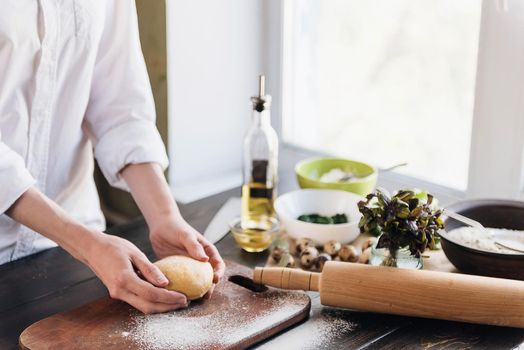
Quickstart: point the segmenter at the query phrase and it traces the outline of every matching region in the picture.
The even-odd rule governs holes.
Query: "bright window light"
[[[285,12],[284,97],[282,127],[284,142],[306,148],[365,161],[383,168],[407,161],[408,166],[397,171],[463,191],[467,187],[481,4],[478,0],[377,0],[368,1],[350,0],[293,0]]]

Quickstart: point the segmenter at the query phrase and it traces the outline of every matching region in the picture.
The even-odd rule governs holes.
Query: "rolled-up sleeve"
[[[21,156],[0,140],[0,214],[5,213],[19,197],[35,183],[34,179],[27,169],[24,160]]]
[[[85,120],[94,145],[95,156],[104,175],[110,184],[121,189],[128,190],[127,186],[120,176],[120,172],[126,165],[150,162],[157,162],[164,170],[169,165],[164,145],[155,124],[155,108],[149,80],[140,44],[136,8],[134,0],[108,1],[106,16],[102,36],[99,44],[89,101],[86,113]]]

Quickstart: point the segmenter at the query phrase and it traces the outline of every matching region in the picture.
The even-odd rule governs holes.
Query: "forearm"
[[[155,163],[144,163],[140,164],[132,164],[127,166],[121,171],[121,175],[125,180],[131,191],[132,195],[140,209],[149,227],[152,227],[163,218],[171,216],[178,220],[182,220],[179,210],[171,194],[169,186],[159,165]]]
[[[23,194],[8,210],[6,214],[16,221],[51,239],[61,246],[76,258],[86,263],[85,250],[90,246],[89,241],[94,239],[102,233],[88,228],[78,222],[71,217],[59,206],[34,187],[32,187]]]

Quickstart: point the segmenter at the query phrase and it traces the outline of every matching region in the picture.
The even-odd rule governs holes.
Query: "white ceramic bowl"
[[[360,235],[358,224],[361,217],[357,204],[363,197],[346,191],[322,189],[303,189],[284,194],[276,199],[274,206],[281,223],[285,228],[288,234],[296,239],[308,237],[318,243],[323,244],[331,240],[336,240],[343,244],[352,242]],[[344,224],[319,224],[304,222],[297,219],[300,215],[314,213],[327,216],[343,213],[347,215],[349,222]]]

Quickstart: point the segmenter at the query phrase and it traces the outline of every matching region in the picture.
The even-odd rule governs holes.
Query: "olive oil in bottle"
[[[273,205],[276,193],[278,162],[278,139],[275,131],[270,124],[270,110],[271,96],[265,94],[265,81],[264,76],[259,76],[259,95],[251,98],[253,104],[252,121],[244,139],[243,158],[243,169],[244,183],[242,190],[241,226],[243,230],[243,237],[235,237],[240,246],[248,251],[261,251],[267,249],[274,237],[275,216]]]
[[[251,160],[252,167],[251,178],[242,186],[242,227],[245,229],[254,228],[264,230],[269,229],[271,225],[270,218],[274,216],[273,202],[274,200],[274,187],[269,184],[266,177],[267,172],[268,160]]]

